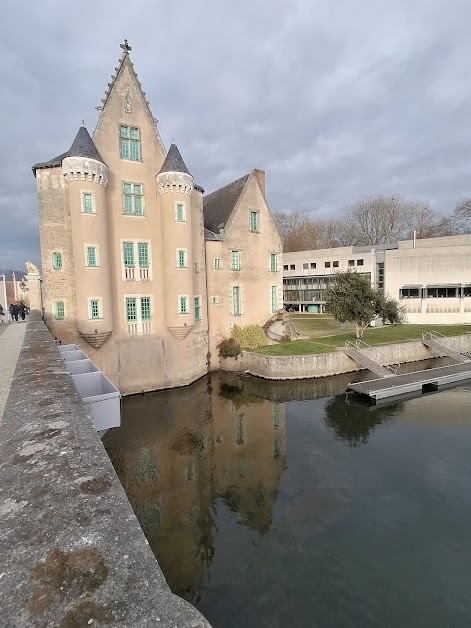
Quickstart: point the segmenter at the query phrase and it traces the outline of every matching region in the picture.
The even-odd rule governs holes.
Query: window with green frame
[[[235,285],[232,289],[232,311],[233,315],[240,315],[240,287]]]
[[[90,267],[96,267],[97,265],[97,258],[96,247],[94,246],[88,246],[87,249],[87,266]]]
[[[272,272],[276,272],[277,270],[277,254],[275,253],[271,253],[270,256],[270,269]]]
[[[127,267],[134,267],[134,246],[133,242],[124,242],[123,245],[123,256],[124,266]]]
[[[177,203],[176,206],[176,210],[175,217],[177,222],[186,222],[186,215],[185,208],[183,203]]]
[[[143,268],[147,268],[149,265],[148,247],[148,243],[143,242],[139,242],[138,245],[138,255],[139,267]]]
[[[178,268],[187,268],[187,259],[186,250],[182,249],[181,248],[178,252],[177,262]]]
[[[127,297],[126,300],[126,320],[129,322],[133,322],[137,321],[136,297]]]
[[[251,210],[250,213],[250,231],[253,232],[259,232],[260,230],[259,212]]]
[[[61,320],[65,318],[65,313],[64,302],[62,301],[56,301],[54,304],[54,318],[57,320]]]
[[[83,193],[82,198],[82,207],[83,213],[87,213],[89,214],[93,213],[93,202],[92,193]]]
[[[236,271],[240,270],[240,252],[237,250],[232,250],[231,255],[231,269]]]
[[[91,299],[90,302],[90,315],[91,319],[98,319],[100,318],[99,305],[99,300],[97,299]]]
[[[194,298],[194,306],[195,320],[197,321],[201,320],[201,297],[197,296],[195,297]]]
[[[271,309],[272,313],[276,312],[278,308],[277,305],[277,286],[272,286],[271,289]]]
[[[188,297],[186,296],[180,296],[179,299],[179,313],[182,314],[188,314]]]
[[[150,297],[141,297],[140,302],[141,300],[141,317],[142,321],[147,321],[151,320],[151,316]]]
[[[135,127],[131,127],[124,125],[120,125],[120,157],[123,159],[135,161],[141,161],[140,132],[139,128]]]
[[[139,183],[133,183],[123,182],[123,211],[125,215],[132,215],[143,216],[143,186]]]
[[[56,269],[61,269],[62,267],[62,256],[60,252],[54,252],[52,258],[53,256],[53,268]]]

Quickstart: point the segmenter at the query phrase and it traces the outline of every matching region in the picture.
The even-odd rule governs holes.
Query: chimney
[[[253,173],[254,173],[257,179],[260,188],[264,197],[265,197],[265,171],[260,169],[253,169]]]

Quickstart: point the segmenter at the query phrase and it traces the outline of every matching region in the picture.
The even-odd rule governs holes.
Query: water
[[[198,606],[215,628],[316,627],[328,628],[373,627],[469,627],[471,623],[471,411],[471,384],[373,409],[342,393],[353,375],[298,382],[268,382],[254,378],[220,374],[181,389],[124,399],[123,427],[107,431],[103,441],[135,511],[173,591]]]

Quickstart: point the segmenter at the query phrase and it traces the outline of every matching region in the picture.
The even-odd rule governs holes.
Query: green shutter
[[[126,298],[126,318],[128,322],[132,322],[137,320],[136,311],[136,298],[132,297],[130,298]]]
[[[180,296],[180,312],[181,314],[185,314],[188,313],[187,304],[187,297],[182,296],[181,298]]]
[[[57,252],[54,252],[53,255],[53,265],[54,269],[61,269],[62,267],[62,258],[61,253]]]
[[[97,265],[96,252],[96,247],[87,247],[87,265],[90,267],[96,267]]]
[[[272,312],[276,312],[278,308],[277,307],[277,287],[272,285],[271,290],[271,306]]]
[[[145,268],[149,266],[148,253],[148,244],[146,243],[139,242],[138,245],[138,252],[139,266]]]
[[[55,302],[55,318],[58,320],[64,319],[64,314],[65,316],[64,309],[64,302],[62,301],[57,301],[59,302]]]
[[[131,142],[131,160],[136,161],[140,161],[140,142],[141,141],[132,139]]]
[[[150,299],[150,297],[142,297],[141,300],[141,318],[143,321],[147,321],[151,320]]]
[[[134,211],[135,215],[141,215],[143,214],[142,205],[142,196],[137,196],[137,194],[134,198]]]
[[[270,267],[272,272],[276,272],[277,270],[277,255],[272,253],[270,257]]]
[[[183,268],[187,267],[186,266],[186,260],[185,251],[183,250],[179,250],[178,253],[178,267]]]
[[[94,319],[98,319],[99,317],[99,305],[98,300],[94,299],[93,298],[90,302],[90,310],[91,318]]]
[[[120,128],[120,137],[123,138],[129,138],[129,127],[127,126],[121,125]]]
[[[133,197],[130,195],[126,194],[124,197],[124,213],[127,215],[131,215],[133,212],[133,202],[132,204]]]
[[[251,211],[250,216],[250,228],[252,232],[256,232],[259,231],[258,218],[259,214],[257,213],[259,212]]]
[[[134,267],[134,247],[132,242],[124,242],[123,245],[123,250],[124,266],[127,267]]]
[[[139,140],[140,138],[140,133],[138,128],[133,127],[132,129],[131,127],[131,139],[134,139]]]
[[[83,193],[83,212],[86,213],[92,213],[93,211],[92,198],[92,194],[90,193]]]
[[[239,256],[239,251],[235,250],[233,251],[232,252],[232,270],[238,270],[240,269]]]
[[[184,220],[184,213],[183,204],[179,203],[177,205],[177,221],[179,222],[183,222]]]
[[[194,300],[194,304],[195,320],[197,321],[201,320],[201,308],[200,297],[195,297]]]
[[[137,195],[142,195],[142,184],[135,184],[134,187],[134,194]]]
[[[240,313],[240,305],[239,298],[240,294],[239,287],[234,285],[233,290],[233,315],[239,315]]]
[[[125,139],[121,139],[121,158],[124,159],[130,159],[130,144],[129,140]]]

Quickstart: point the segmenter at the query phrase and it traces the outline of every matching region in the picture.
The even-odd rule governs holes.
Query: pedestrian
[[[17,304],[12,304],[11,306],[10,313],[12,318],[12,322],[13,320],[17,322],[18,322],[18,317],[19,309]]]
[[[20,316],[22,321],[26,320],[25,319],[25,305],[21,302],[19,302],[18,306],[19,312],[19,316]]]
[[[4,313],[5,315],[3,308],[1,304],[0,305],[0,322],[4,323]]]

